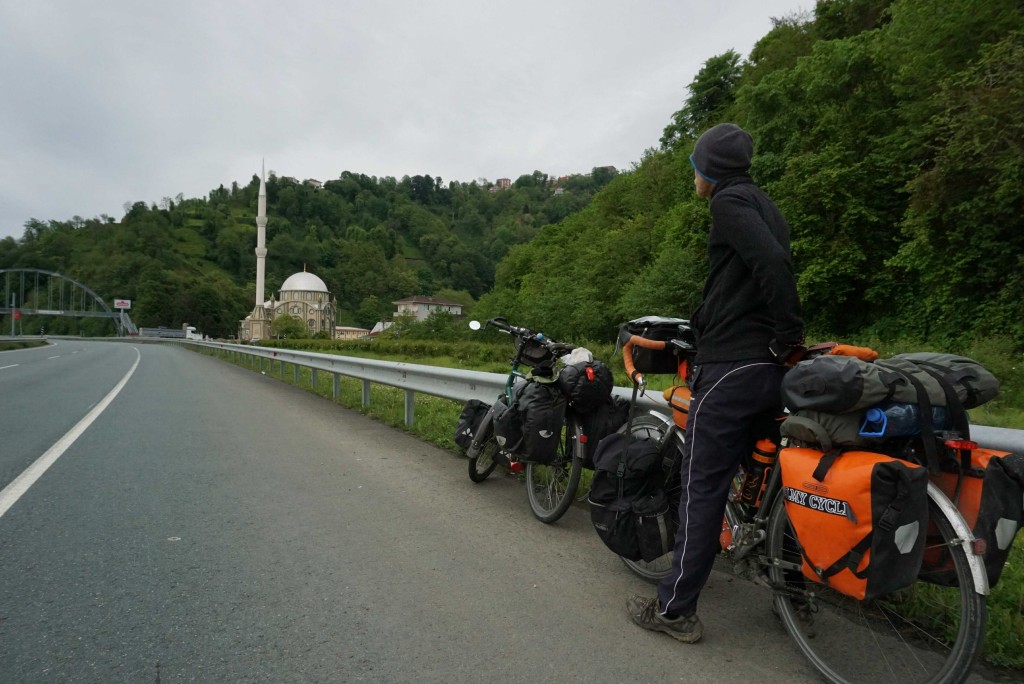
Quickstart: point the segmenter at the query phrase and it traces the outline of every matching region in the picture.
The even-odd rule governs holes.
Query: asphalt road
[[[533,520],[520,482],[495,476],[479,486],[468,481],[464,458],[266,376],[172,346],[63,340],[45,349],[0,353],[0,489],[4,488],[88,414],[102,408],[91,424],[0,517],[0,682],[226,682],[817,682],[771,613],[768,593],[716,570],[701,603],[706,638],[692,647],[633,626],[623,607],[630,592],[652,593],[653,588],[635,577],[597,540],[581,507],[550,527]],[[101,403],[137,363],[133,375],[104,409]]]

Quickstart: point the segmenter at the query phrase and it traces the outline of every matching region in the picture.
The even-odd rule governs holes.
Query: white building
[[[256,249],[257,263],[255,305],[253,311],[239,324],[239,340],[245,342],[272,338],[272,321],[279,316],[288,315],[303,321],[311,333],[326,332],[333,337],[335,324],[336,301],[332,300],[325,283],[317,276],[304,270],[287,278],[279,291],[279,298],[276,302],[272,295],[269,300],[264,300],[265,290],[266,228],[267,222],[265,173],[261,173],[256,221],[257,227],[257,245]]]
[[[411,316],[417,321],[423,321],[436,311],[443,311],[459,317],[462,313],[462,305],[456,302],[434,297],[422,296],[414,296],[393,302],[397,308],[395,316]]]

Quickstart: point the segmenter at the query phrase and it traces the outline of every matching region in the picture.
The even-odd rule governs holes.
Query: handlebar
[[[654,340],[635,335],[630,335],[623,344],[622,349],[623,362],[627,375],[642,389],[645,385],[645,379],[642,373],[636,370],[633,360],[633,354],[634,346],[656,351],[664,350],[668,347],[674,347],[683,351],[692,351],[692,346],[683,340],[678,339],[662,340]],[[854,346],[833,342],[827,342],[814,345],[803,350],[796,360],[805,360],[822,355],[835,355],[852,356],[868,362],[874,361],[878,357],[878,353],[871,348]]]
[[[633,382],[642,387],[646,384],[642,373],[636,370],[633,360],[633,351],[634,347],[639,347],[657,351],[663,350],[668,346],[668,342],[664,340],[654,340],[635,335],[632,335],[624,342],[622,350],[624,366],[627,374]]]
[[[510,325],[504,317],[496,317],[486,321],[485,326],[495,327],[500,331],[511,336],[537,342],[549,350],[554,354],[563,354],[568,353],[574,350],[577,346],[571,344],[558,342],[539,332],[535,332],[527,328]]]

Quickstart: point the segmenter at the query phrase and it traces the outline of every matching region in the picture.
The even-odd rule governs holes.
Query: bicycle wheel
[[[497,458],[500,448],[496,441],[491,437],[480,449],[477,456],[469,458],[468,470],[469,476],[472,481],[477,483],[482,482],[494,471],[498,463]]]
[[[635,574],[646,581],[657,584],[671,572],[674,552],[670,552],[652,561],[634,560],[620,557],[624,564]],[[649,415],[634,417],[631,433],[634,439],[649,439],[660,441],[664,438],[668,428],[668,423],[659,418]],[[666,484],[666,494],[670,504],[669,511],[674,521],[678,526],[678,503],[680,496],[680,483],[677,469],[669,473],[669,478]],[[670,463],[666,462],[664,467],[668,470]],[[667,452],[666,459],[671,456],[671,452]]]
[[[582,429],[575,419],[569,418],[564,422],[561,438],[555,460],[549,464],[544,465],[533,463],[526,463],[526,479],[528,499],[534,516],[542,522],[551,523],[561,518],[571,505],[576,495],[582,471],[584,458],[583,444],[580,440]]]
[[[963,682],[967,677],[984,632],[985,598],[976,592],[964,548],[957,543],[953,527],[934,501],[929,501],[929,514],[938,534],[929,538],[929,548],[945,546],[952,557],[959,587],[942,587],[922,581],[882,599],[859,601],[804,577],[796,541],[781,498],[776,502],[770,519],[767,539],[768,573],[775,589],[774,609],[799,648],[815,668],[831,682],[869,682],[932,683]]]

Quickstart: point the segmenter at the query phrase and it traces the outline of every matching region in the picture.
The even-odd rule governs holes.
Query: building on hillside
[[[325,283],[317,276],[304,270],[288,277],[283,283],[279,292],[279,300],[275,301],[273,297],[264,305],[272,312],[272,319],[288,314],[304,322],[311,334],[325,332],[334,337],[336,302],[332,299]]]
[[[434,297],[424,296],[414,296],[393,302],[397,307],[395,316],[411,316],[418,321],[424,320],[437,311],[443,311],[458,316],[462,316],[462,305],[456,302]]]
[[[265,171],[261,174],[256,221],[257,227],[257,248],[256,296],[254,309],[247,317],[239,322],[239,341],[250,342],[272,338],[272,322],[280,316],[289,315],[302,321],[311,333],[326,332],[330,337],[334,335],[336,309],[336,300],[332,299],[324,282],[317,276],[304,270],[289,277],[283,282],[277,301],[272,295],[269,300],[265,300],[265,260],[267,255],[266,242],[266,189]]]
[[[496,186],[500,189],[509,189],[512,183],[511,179],[507,178],[500,178],[496,180]]]
[[[367,337],[370,335],[371,331],[370,329],[359,328],[353,327],[335,326],[334,339],[347,340],[359,339]]]

